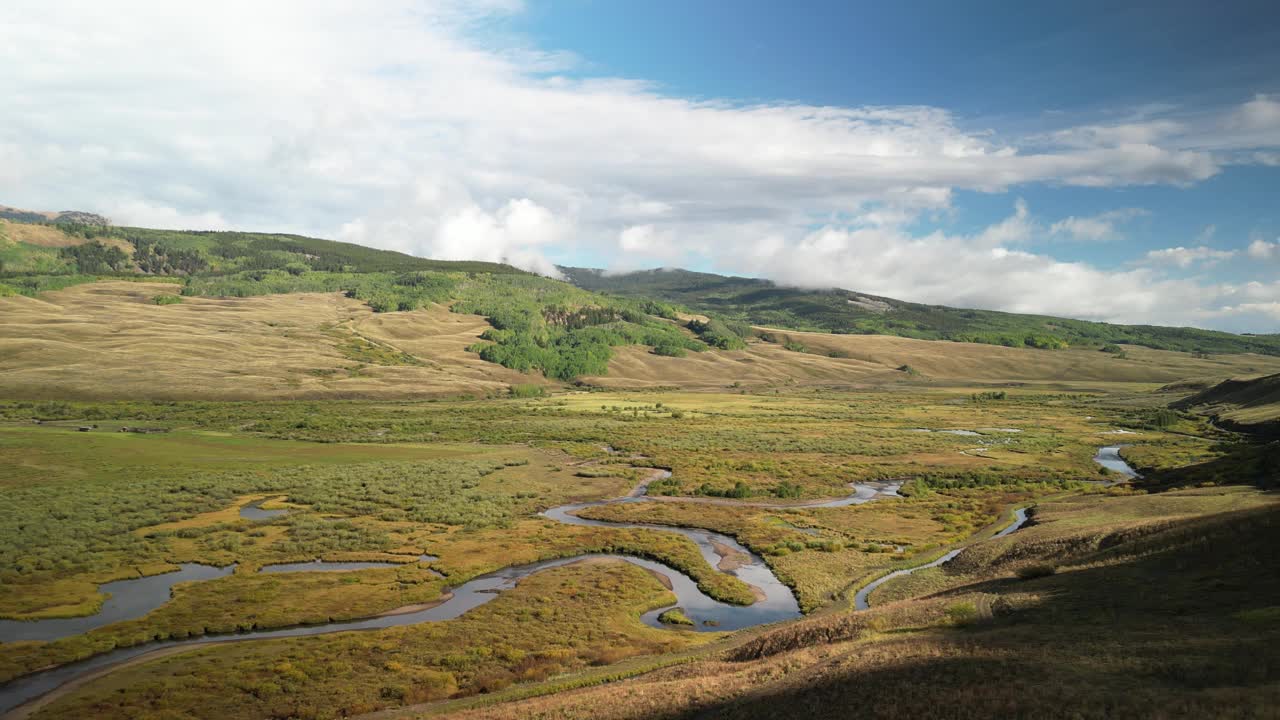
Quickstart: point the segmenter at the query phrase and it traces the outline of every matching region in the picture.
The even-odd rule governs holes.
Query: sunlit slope
[[[409,398],[506,392],[511,383],[549,383],[540,373],[520,373],[483,360],[467,350],[490,325],[482,316],[454,313],[435,303],[411,312],[373,313],[366,304],[335,293],[298,293],[239,298],[184,297],[179,304],[156,305],[152,298],[177,291],[172,283],[108,281],[81,285],[32,297],[0,297],[0,395],[19,398],[147,398],[158,399]],[[592,384],[621,388],[672,387],[699,389],[769,385],[860,386],[894,383],[1166,383],[1190,377],[1219,378],[1280,371],[1280,358],[1250,355],[1204,357],[1131,347],[1125,359],[1092,350],[1038,350],[881,336],[854,336],[771,331],[778,342],[752,341],[745,350],[692,352],[681,358],[658,356],[644,346],[617,347],[607,375],[583,379]],[[805,353],[784,347],[785,343],[804,345]]]
[[[440,305],[409,313],[377,316],[363,303],[335,294],[308,293],[225,299],[185,298],[181,304],[158,306],[151,299],[158,294],[173,294],[177,287],[164,283],[106,282],[81,285],[35,297],[0,297],[0,393],[6,397],[255,399],[262,398],[405,398],[505,391],[510,383],[542,380],[483,361],[465,350],[488,325],[481,317],[451,313]]]
[[[1196,358],[1193,354],[1129,347],[1124,358],[1090,349],[1041,350],[874,335],[836,335],[755,328],[774,337],[778,342],[752,342],[742,351],[705,353],[685,358],[664,358],[647,353],[643,348],[620,348],[609,367],[609,376],[588,378],[591,383],[621,388],[677,385],[687,388],[722,388],[736,382],[746,386],[790,383],[847,385],[899,382],[995,383],[1012,382],[1051,384],[1167,383],[1186,378],[1224,378],[1236,374],[1267,372],[1280,367],[1280,358],[1248,354]],[[804,347],[804,352],[785,348],[787,342]]]
[[[676,269],[646,270],[620,274],[582,268],[560,267],[568,279],[580,287],[617,296],[638,297],[679,304],[693,311],[747,324],[796,330],[857,334],[878,334],[930,340],[955,340],[1012,346],[1051,347],[1063,344],[1096,348],[1112,343],[1190,352],[1229,353],[1256,352],[1280,356],[1280,335],[1242,335],[1194,328],[1114,324],[1048,316],[922,304],[843,289],[818,289],[781,286],[765,279],[727,276]]]
[[[1176,405],[1181,408],[1190,409],[1214,416],[1220,421],[1247,429],[1263,426],[1270,426],[1274,429],[1280,429],[1280,376],[1280,374],[1274,374],[1262,377],[1230,379],[1189,397]]]

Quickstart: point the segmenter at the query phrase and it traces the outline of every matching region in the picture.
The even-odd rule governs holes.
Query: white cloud
[[[720,259],[720,269],[770,276],[785,284],[803,287],[845,287],[868,293],[934,304],[997,309],[1013,312],[1060,315],[1112,322],[1174,324],[1254,330],[1275,328],[1277,319],[1266,308],[1268,302],[1280,301],[1280,283],[1234,285],[1168,277],[1156,262],[1109,271],[1078,262],[1064,262],[1042,254],[990,243],[992,236],[1001,234],[1013,243],[1022,243],[1022,235],[999,230],[1014,225],[1041,227],[1025,203],[1018,203],[1010,216],[969,236],[934,232],[919,237],[899,227],[872,226],[855,220],[842,226],[828,225],[790,241],[774,236],[762,236],[755,242],[738,244],[736,255]],[[1232,251],[1181,248],[1199,261],[1217,261],[1232,255]],[[1177,268],[1181,253],[1167,253],[1173,264]],[[739,235],[757,235],[743,230]]]
[[[1256,238],[1250,244],[1247,249],[1248,256],[1254,259],[1261,260],[1268,260],[1274,258],[1280,258],[1280,240],[1272,243],[1260,238]]]
[[[978,128],[936,106],[820,107],[778,101],[749,104],[675,97],[637,79],[570,77],[575,58],[492,33],[493,22],[521,9],[519,2],[309,1],[189,3],[10,0],[0,27],[0,83],[7,95],[0,133],[0,201],[40,208],[82,208],[145,224],[285,230],[327,236],[434,257],[502,260],[553,273],[550,256],[587,248],[626,264],[696,260],[811,284],[825,282],[928,301],[1086,315],[1195,320],[1184,299],[1204,295],[1140,269],[1113,273],[1011,249],[1044,232],[1023,204],[1007,219],[971,236],[913,235],[903,229],[918,219],[944,220],[958,191],[1003,192],[1033,183],[1098,187],[1157,184],[1189,185],[1213,176],[1227,162],[1257,162],[1280,149],[1271,121],[1275,101],[1266,95],[1201,118],[1164,117],[1068,128],[1031,139]],[[1127,218],[1105,215],[1062,219],[1049,231],[1083,239],[1105,239]]]
[[[1053,133],[1052,138],[1065,145],[1075,147],[1117,147],[1137,145],[1151,145],[1184,132],[1185,128],[1183,124],[1168,120],[1121,123],[1110,125],[1089,125],[1070,128]]]
[[[1035,227],[1030,215],[1027,205],[1023,199],[1018,199],[1015,204],[1015,211],[1013,215],[987,228],[975,238],[975,242],[982,247],[998,247],[1025,242],[1030,239]]]
[[[1118,237],[1117,225],[1125,223],[1135,218],[1149,214],[1146,210],[1139,208],[1126,208],[1098,214],[1094,216],[1081,217],[1071,216],[1052,224],[1049,229],[1050,234],[1069,237],[1074,240],[1089,241],[1111,240]]]
[[[1144,257],[1150,263],[1172,265],[1185,269],[1197,264],[1208,265],[1232,258],[1236,255],[1235,251],[1213,249],[1207,246],[1187,247],[1175,247],[1149,251]]]
[[[111,221],[119,225],[194,230],[227,230],[232,228],[231,224],[219,213],[212,211],[193,213],[183,212],[173,207],[154,205],[141,200],[125,200],[114,203],[114,209],[110,217]]]
[[[1085,318],[1118,321],[1169,319],[1186,314],[1187,304],[1169,305],[1167,299],[1176,295],[1188,300],[1196,293],[1189,282],[1163,280],[1151,270],[1137,269],[1120,272],[1105,272],[1082,263],[1061,262],[1047,256],[990,244],[991,228],[967,237],[936,232],[918,238],[898,228],[853,228],[828,226],[807,234],[798,243],[761,242],[745,254],[750,264],[745,270],[769,275],[792,285],[855,288],[862,292],[923,302],[999,309],[1014,312],[1062,314]],[[1026,206],[1019,206],[1010,217],[992,226],[998,228],[1031,221]]]
[[[1257,94],[1254,99],[1242,105],[1231,117],[1230,126],[1246,131],[1263,133],[1273,138],[1280,134],[1280,100],[1264,94]]]

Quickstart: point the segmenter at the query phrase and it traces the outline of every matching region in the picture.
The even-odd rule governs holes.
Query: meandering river
[[[453,619],[496,598],[497,594],[515,586],[521,579],[542,570],[585,560],[608,558],[632,563],[665,578],[677,600],[676,604],[644,613],[642,620],[653,627],[664,627],[656,618],[667,609],[678,606],[695,623],[692,629],[728,631],[795,618],[801,615],[794,593],[775,576],[764,560],[728,536],[697,528],[606,522],[582,518],[574,514],[584,508],[611,503],[654,501],[643,494],[647,481],[625,498],[561,506],[544,511],[544,517],[569,524],[643,528],[678,533],[693,541],[709,564],[717,568],[728,554],[738,560],[729,572],[757,590],[758,601],[748,606],[731,605],[714,600],[701,591],[691,577],[658,562],[629,556],[588,554],[509,567],[471,579],[448,592],[442,601],[427,608],[357,620],[157,642],[113,650],[78,662],[24,676],[0,686],[0,710],[7,718],[24,717],[38,707],[38,699],[54,690],[89,681],[118,664],[187,646],[376,629]],[[172,586],[178,582],[209,579],[229,574],[235,567],[219,568],[185,563],[178,572],[105,584],[99,588],[110,595],[101,612],[90,617],[33,621],[0,621],[0,641],[50,639],[78,634],[103,625],[143,616],[168,601]],[[853,492],[845,498],[817,503],[773,504],[769,507],[838,507],[896,496],[900,484],[852,484]],[[890,573],[864,588],[854,599],[857,609],[866,609],[866,596],[885,581],[920,569],[939,566],[962,552],[957,549],[924,566]],[[384,563],[332,563],[314,562],[262,568],[266,572],[354,569]],[[264,511],[255,502],[241,511],[249,519],[269,517],[284,511]],[[998,535],[1008,534],[1025,522],[1025,512],[1019,509],[1016,521]],[[651,477],[650,481],[670,475],[664,471]]]

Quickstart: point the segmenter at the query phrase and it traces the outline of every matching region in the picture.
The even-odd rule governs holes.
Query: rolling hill
[[[1231,378],[1173,404],[1176,408],[1190,410],[1211,416],[1219,423],[1232,429],[1267,435],[1280,435],[1280,373],[1266,376],[1250,378]]]
[[[627,297],[646,297],[680,305],[694,311],[754,325],[843,334],[879,334],[931,340],[951,340],[1010,346],[1053,347],[1063,343],[1074,346],[1140,345],[1152,348],[1190,352],[1280,354],[1280,335],[1243,335],[1189,328],[1111,324],[1053,317],[919,304],[841,289],[806,289],[781,286],[764,279],[725,276],[674,269],[649,270],[622,274],[608,274],[596,269],[560,267],[569,280],[583,289]]]
[[[1231,377],[1280,371],[1280,339],[1174,328],[1144,328],[919,305],[845,291],[806,291],[777,287],[765,281],[668,270],[611,277],[592,271],[565,269],[575,285],[494,263],[441,261],[315,238],[264,233],[174,231],[69,222],[22,223],[24,211],[11,211],[20,219],[0,219],[0,390],[16,397],[281,398],[410,397],[496,394],[516,385],[573,382],[612,388],[845,387],[907,383],[1157,385],[1193,378],[1207,384]],[[689,310],[711,316],[690,320]]]

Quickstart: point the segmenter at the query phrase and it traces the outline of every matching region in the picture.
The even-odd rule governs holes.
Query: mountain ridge
[[[678,269],[656,269],[613,274],[596,269],[562,266],[558,269],[574,284],[588,290],[627,297],[643,296],[751,325],[836,334],[880,334],[931,340],[948,340],[1003,345],[1053,348],[1061,343],[1097,347],[1133,345],[1201,353],[1250,352],[1280,355],[1280,334],[1242,334],[1188,327],[1124,324],[916,303],[841,288],[811,289],[788,287],[766,279],[729,276]],[[1124,348],[1108,348],[1109,352],[1120,354]]]

